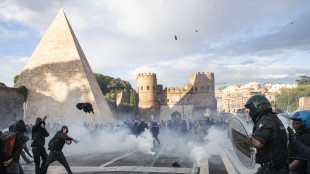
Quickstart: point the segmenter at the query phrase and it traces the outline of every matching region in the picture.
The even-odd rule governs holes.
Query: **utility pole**
[[[184,118],[184,97],[182,100],[182,108],[183,120]]]

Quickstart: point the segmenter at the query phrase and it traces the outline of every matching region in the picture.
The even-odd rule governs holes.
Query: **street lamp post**
[[[182,108],[183,120],[184,118],[184,97],[182,100]]]

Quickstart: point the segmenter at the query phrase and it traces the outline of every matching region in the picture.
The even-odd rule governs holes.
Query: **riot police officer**
[[[135,120],[133,125],[131,127],[131,131],[133,135],[138,136],[139,132],[138,126],[139,128],[139,122],[136,120]]]
[[[160,143],[160,142],[158,138],[159,132],[159,126],[156,120],[153,120],[153,122],[150,132],[152,133],[153,139],[153,144],[155,144],[155,139],[159,145]]]
[[[292,125],[295,130],[296,134],[295,132],[296,140],[297,140],[301,142],[305,145],[309,147],[310,147],[310,125],[309,121],[310,117],[310,111],[298,111],[293,114],[293,116],[289,119],[293,120],[293,121]],[[295,160],[290,163],[289,168],[292,172],[293,173],[299,174],[303,173],[307,173],[307,162],[305,161],[299,160]],[[299,156],[293,153],[291,153],[290,156],[296,157],[298,158]],[[290,149],[290,153],[292,151],[291,147]]]
[[[253,131],[251,138],[251,142],[253,146],[257,149],[256,158],[256,162],[262,166],[258,170],[257,174],[289,173],[288,167],[287,160],[288,155],[287,152],[287,136],[285,127],[277,116],[276,113],[272,112],[272,108],[270,103],[267,98],[263,95],[254,95],[246,102],[245,106],[254,124]]]
[[[148,129],[148,125],[146,124],[144,119],[143,118],[140,120],[141,122],[138,127],[138,131],[140,135],[142,133],[146,130],[144,129]]]

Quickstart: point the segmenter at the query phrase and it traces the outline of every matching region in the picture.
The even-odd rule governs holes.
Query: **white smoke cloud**
[[[129,134],[129,130],[121,127],[116,127],[113,129],[104,129],[97,134],[91,134],[90,131],[81,125],[73,125],[69,127],[69,136],[76,139],[80,141],[78,144],[71,143],[70,147],[65,147],[64,149],[66,153],[70,154],[89,153],[89,154],[94,153],[117,152],[125,152],[132,151],[141,152],[145,154],[149,154],[153,155],[155,154],[152,150],[153,145],[152,141],[153,139],[151,133],[147,131],[141,135],[142,136],[137,137],[131,134]]]

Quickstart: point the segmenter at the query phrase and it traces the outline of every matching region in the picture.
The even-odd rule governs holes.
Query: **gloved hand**
[[[71,140],[73,141],[77,144],[79,141],[76,139]]]
[[[297,141],[296,136],[296,135],[292,129],[288,126],[287,128],[288,134],[288,138],[290,143],[292,143],[296,141]]]

